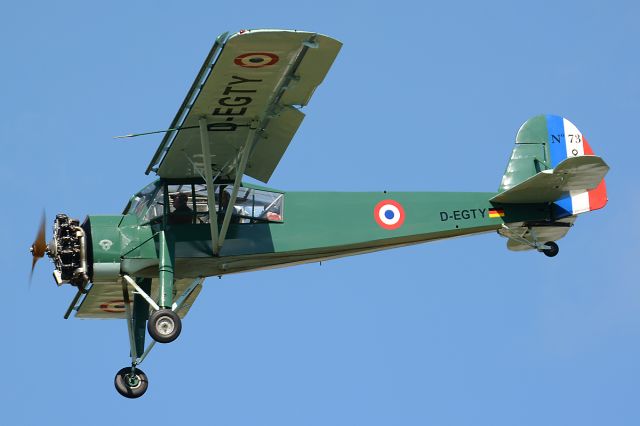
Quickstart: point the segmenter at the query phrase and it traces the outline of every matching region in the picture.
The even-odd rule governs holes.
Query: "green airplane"
[[[146,170],[160,177],[131,197],[121,215],[89,215],[82,223],[63,214],[56,215],[51,242],[46,243],[44,217],[31,250],[34,264],[46,254],[55,264],[53,275],[57,285],[70,284],[78,289],[64,316],[74,311],[77,318],[121,318],[128,323],[131,363],[115,375],[115,389],[126,398],[138,398],[146,392],[149,379],[139,367],[156,342],[170,343],[179,336],[184,318],[197,297],[206,277],[314,262],[447,238],[494,231],[507,238],[509,250],[536,250],[552,257],[559,253],[556,241],[566,234],[579,214],[604,207],[607,201],[604,178],[609,166],[594,154],[581,132],[570,121],[555,115],[541,115],[527,120],[517,133],[515,145],[498,192],[287,192],[241,181],[245,175],[267,183],[305,116],[301,111],[324,78],[342,46],[339,41],[317,33],[277,30],[251,30],[218,37]],[[326,212],[327,206],[341,206],[340,222]],[[152,340],[145,348],[146,329]]]

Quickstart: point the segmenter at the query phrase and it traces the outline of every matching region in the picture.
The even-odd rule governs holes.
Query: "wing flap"
[[[270,178],[277,165],[288,147],[290,142],[297,131],[305,116],[302,112],[292,107],[287,106],[283,108],[279,114],[270,120],[268,125],[261,136],[256,142],[254,149],[250,156],[245,173],[250,176],[263,182],[267,182]]]
[[[490,201],[494,203],[512,204],[517,203],[539,203],[552,202],[568,195],[570,191],[589,190],[596,188],[610,169],[601,157],[591,156],[570,157],[558,164],[556,168],[540,172],[526,180],[495,196]]]

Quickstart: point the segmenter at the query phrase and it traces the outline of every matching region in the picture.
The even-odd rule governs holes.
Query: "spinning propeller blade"
[[[46,219],[44,211],[43,211],[39,229],[33,244],[30,249],[33,257],[32,262],[32,266],[29,280],[29,284],[31,284],[32,277],[35,266],[37,262],[40,258],[44,257],[47,248],[45,231],[45,227]]]

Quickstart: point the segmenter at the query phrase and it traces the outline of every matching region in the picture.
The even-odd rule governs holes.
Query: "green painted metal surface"
[[[503,192],[524,181],[539,172],[550,168],[549,161],[550,156],[549,152],[547,123],[545,115],[540,115],[530,119],[523,124],[516,135],[516,142],[499,188],[499,192]]]
[[[151,225],[138,225],[137,218],[133,215],[126,215],[137,222],[134,225],[121,226],[119,229],[121,242],[121,253],[123,257],[132,258],[157,258],[157,252],[154,238],[158,232],[153,229]]]
[[[227,238],[219,256],[213,256],[209,225],[204,223],[196,224],[167,225],[164,231],[167,238],[163,242],[161,219],[150,225],[133,225],[133,214],[125,219],[119,216],[109,220],[102,218],[98,229],[103,235],[105,223],[126,225],[119,228],[120,244],[123,271],[137,276],[156,277],[170,273],[170,249],[175,250],[174,274],[176,278],[208,276],[308,262],[363,253],[439,239],[498,230],[504,222],[543,221],[551,218],[548,204],[493,205],[490,201],[497,193],[445,192],[281,192],[285,193],[284,222],[231,224]],[[376,206],[387,199],[400,205],[404,213],[402,224],[395,229],[387,229],[376,220]],[[489,217],[489,210],[496,207],[503,209],[504,216]],[[165,262],[158,262],[163,255]],[[165,290],[164,297],[171,297]]]
[[[162,308],[169,308],[173,303],[174,276],[175,246],[173,243],[173,235],[163,230],[159,234],[159,248],[158,252],[159,262],[159,269],[158,267],[160,289],[159,290],[159,301],[158,305]]]
[[[122,246],[119,226],[123,217],[119,215],[106,216],[108,215],[93,215],[88,217],[91,228],[91,249],[93,256],[94,263],[119,263],[122,251]]]
[[[144,347],[146,331],[146,322],[149,316],[149,305],[140,294],[135,293],[133,299],[133,323],[135,347],[136,352],[135,357],[138,358],[144,353]],[[140,287],[144,291],[148,294],[151,292],[152,280],[147,278],[148,279],[136,279],[136,282]]]

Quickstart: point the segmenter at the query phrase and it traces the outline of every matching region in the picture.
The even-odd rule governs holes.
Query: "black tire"
[[[152,313],[149,317],[147,327],[149,334],[156,342],[163,343],[169,343],[177,339],[180,334],[182,326],[180,317],[173,311],[169,309],[162,309]]]
[[[555,242],[549,241],[551,242],[547,242],[544,244],[550,247],[547,249],[543,249],[542,251],[545,255],[549,257],[553,257],[557,255],[559,252],[559,247]]]
[[[125,367],[118,371],[115,377],[114,382],[117,391],[124,397],[132,399],[141,397],[146,391],[148,387],[148,379],[145,373],[141,370],[137,368],[134,369],[135,372],[133,376],[131,375],[132,371],[132,367]]]

